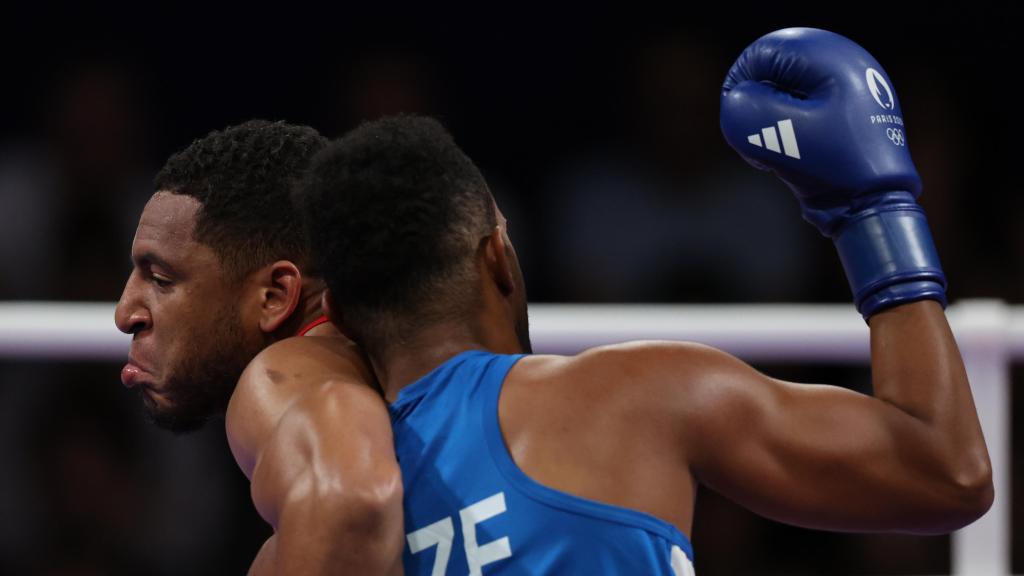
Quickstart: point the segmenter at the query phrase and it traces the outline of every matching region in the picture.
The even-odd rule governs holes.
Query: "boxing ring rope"
[[[592,346],[638,339],[663,339],[695,341],[714,346],[752,362],[764,361],[865,364],[869,361],[869,332],[851,305],[575,305],[539,304],[530,307],[531,335],[536,352],[573,353]],[[952,574],[1005,576],[1010,574],[1010,387],[1009,368],[1012,359],[1024,359],[1024,306],[1014,307],[999,301],[969,300],[950,305],[948,315],[964,358],[992,460],[996,497],[992,509],[980,520],[952,536]],[[118,361],[126,359],[129,338],[113,326],[113,303],[0,302],[0,360],[95,360]]]

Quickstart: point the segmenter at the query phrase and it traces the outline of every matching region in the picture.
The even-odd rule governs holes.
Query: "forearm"
[[[963,362],[942,308],[936,301],[925,300],[891,308],[875,315],[870,320],[874,395],[916,421],[912,426],[899,428],[903,432],[912,429],[914,438],[905,438],[909,459],[931,469],[936,478],[947,478],[964,498],[983,500],[991,500],[991,473],[988,455]]]
[[[889,309],[872,317],[869,322],[871,332],[872,376],[875,396],[900,408],[926,423],[945,422],[957,420],[972,424],[980,435],[966,372],[957,346],[942,309],[936,302],[925,300]]]
[[[944,315],[947,281],[923,210],[917,201],[923,186],[904,139],[902,110],[883,67],[862,47],[838,34],[811,28],[792,28],[769,33],[748,47],[729,71],[722,92],[721,127],[730,145],[755,166],[773,171],[791,188],[806,220],[834,242],[857,308],[871,328],[872,365],[875,399],[829,387],[803,388],[768,383],[750,406],[763,423],[748,442],[750,457],[763,459],[748,471],[762,475],[750,500],[789,518],[815,526],[871,530],[948,531],[974,520],[986,510],[992,499],[990,465],[962,360]],[[758,426],[758,418],[737,418],[748,428]]]

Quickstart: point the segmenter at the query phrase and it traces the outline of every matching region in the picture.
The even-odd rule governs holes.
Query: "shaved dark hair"
[[[370,352],[420,326],[448,318],[455,318],[474,308],[479,300],[475,257],[483,239],[497,225],[494,201],[481,173],[437,120],[416,116],[396,116],[365,123],[333,143],[315,157],[303,188],[302,203],[314,244],[314,253],[326,282],[341,309],[344,325],[352,337]]]

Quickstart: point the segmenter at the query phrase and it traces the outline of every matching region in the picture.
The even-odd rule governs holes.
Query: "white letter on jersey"
[[[415,554],[436,544],[437,549],[432,571],[432,576],[444,576],[448,563],[454,537],[454,526],[451,518],[448,517],[408,534],[407,539],[411,553]]]
[[[695,576],[695,572],[692,563],[679,546],[673,545],[671,549],[671,566],[674,576]]]
[[[506,511],[506,506],[503,491],[478,502],[460,511],[460,520],[462,525],[466,556],[470,576],[481,576],[483,566],[511,556],[510,542],[507,536],[480,546],[477,542],[476,525]]]

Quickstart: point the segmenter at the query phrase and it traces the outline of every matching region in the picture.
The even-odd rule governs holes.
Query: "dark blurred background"
[[[382,113],[417,112],[439,116],[482,169],[509,217],[533,302],[849,302],[849,290],[831,245],[800,219],[795,201],[774,179],[747,166],[726,146],[717,129],[719,87],[729,65],[746,45],[764,33],[787,26],[817,26],[841,33],[864,45],[888,70],[902,103],[911,150],[926,185],[923,200],[950,283],[950,299],[999,298],[1016,304],[1024,300],[1024,232],[1017,224],[1023,203],[1014,157],[1022,124],[1014,82],[1020,51],[1009,3],[936,3],[911,9],[894,3],[784,4],[762,3],[660,6],[482,5],[467,10],[421,6],[241,7],[136,5],[131,9],[7,7],[0,29],[0,300],[114,301],[127,275],[130,242],[153,176],[167,156],[212,130],[256,117],[311,124],[330,138]],[[242,574],[269,530],[252,509],[245,479],[231,460],[220,421],[196,435],[174,437],[144,423],[138,400],[119,385],[117,364],[0,362],[0,574]],[[693,537],[700,574],[936,574],[949,572],[949,538],[826,534],[786,527],[757,518],[712,493],[701,493]],[[758,365],[773,376],[867,388],[867,367]],[[1016,505],[1014,549],[1024,549],[1024,512]],[[1013,571],[1024,572],[1024,552],[1014,552]]]

